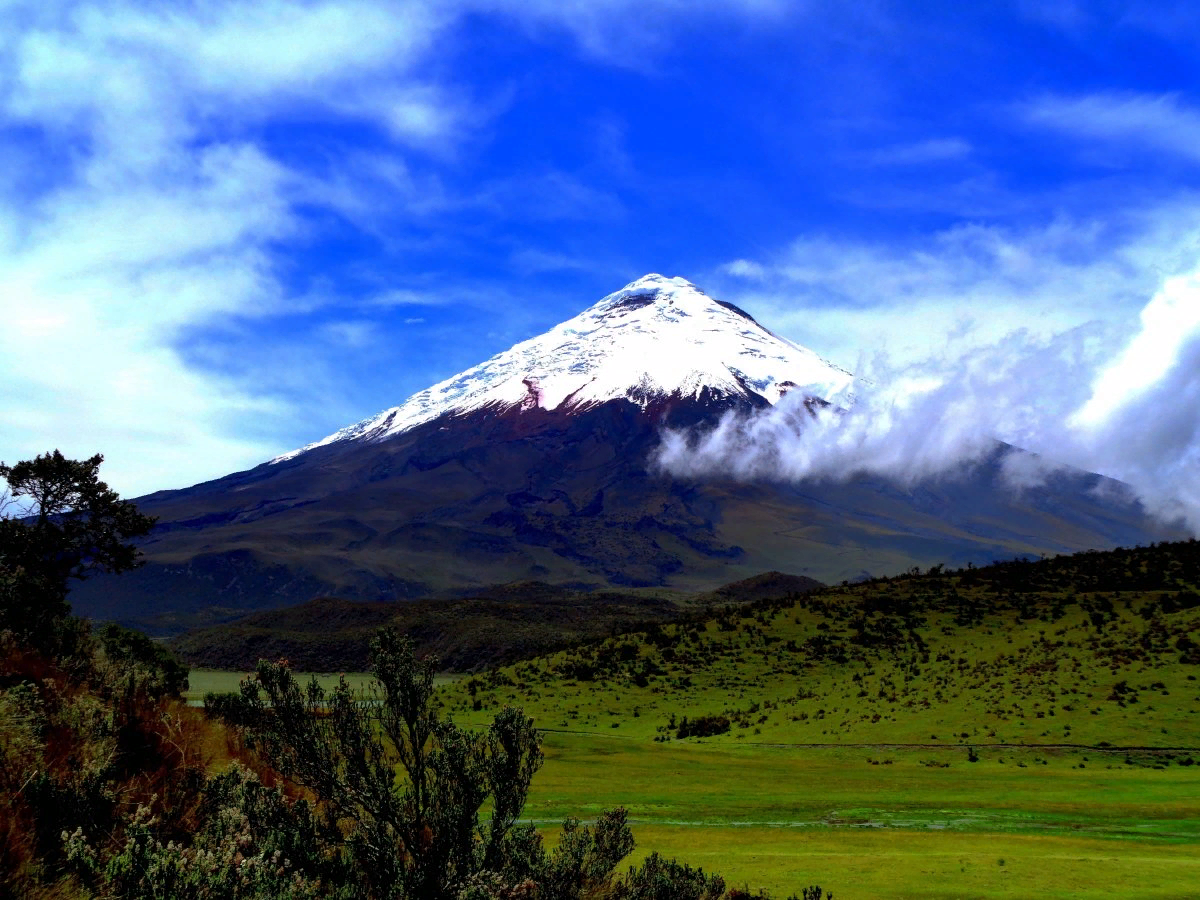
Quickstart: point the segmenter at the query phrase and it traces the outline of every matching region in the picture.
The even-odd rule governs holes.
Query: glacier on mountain
[[[608,295],[575,317],[488,360],[410,397],[406,402],[270,461],[276,464],[325,445],[348,440],[380,441],[445,415],[461,415],[484,409],[582,409],[620,398],[646,407],[655,397],[698,397],[705,387],[715,396],[759,396],[773,405],[791,390],[834,403],[847,399],[854,377],[806,348],[768,331],[740,308],[713,299],[686,279],[649,274]]]

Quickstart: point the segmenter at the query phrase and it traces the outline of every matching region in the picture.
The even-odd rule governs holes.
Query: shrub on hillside
[[[656,852],[652,852],[640,867],[631,868],[626,878],[616,885],[611,895],[614,900],[718,900],[725,894],[725,882],[719,875],[705,875],[702,869],[692,867],[672,859],[665,859]]]
[[[723,715],[708,715],[689,720],[686,716],[678,723],[676,737],[680,739],[691,737],[708,737],[727,733],[731,727],[730,719]]]

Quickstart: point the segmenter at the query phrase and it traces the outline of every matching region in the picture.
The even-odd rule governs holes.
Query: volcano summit
[[[672,401],[763,404],[776,402],[790,390],[798,389],[827,403],[843,397],[851,383],[851,374],[823,360],[810,350],[773,334],[736,306],[714,300],[687,280],[650,274],[609,295],[579,315],[460,374],[420,392],[402,404],[272,461],[279,462],[329,444],[353,440],[382,441],[440,417],[539,409],[575,415],[617,399],[632,402],[644,410]]]
[[[796,485],[674,478],[650,465],[663,428],[709,427],[726,412],[759,410],[795,391],[809,407],[852,403],[853,376],[809,350],[772,333],[735,306],[715,300],[684,279],[648,275],[605,297],[577,316],[369,418],[250,470],[178,491],[160,492],[137,500],[160,523],[143,547],[149,565],[130,575],[84,583],[73,598],[79,612],[164,632],[329,595],[362,600],[393,600],[468,593],[490,585],[530,579],[582,586],[626,585],[705,589],[772,569],[834,581],[940,563],[957,564],[1148,542],[1169,537],[1118,491],[1096,491],[1101,476],[1064,473],[1018,496],[1002,484],[997,457],[955,480],[902,488],[878,478]]]

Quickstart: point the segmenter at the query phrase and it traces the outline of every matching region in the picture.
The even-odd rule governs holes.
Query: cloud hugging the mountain
[[[711,430],[666,430],[655,460],[662,469],[681,476],[803,481],[810,480],[843,481],[862,475],[886,477],[909,487],[925,479],[952,480],[990,456],[998,439],[1022,449],[1005,457],[1005,475],[1015,491],[1036,490],[1051,473],[1067,467],[1097,472],[1127,483],[1152,514],[1200,532],[1200,300],[1200,278],[1183,276],[1168,280],[1141,312],[1138,329],[1115,351],[1112,336],[1087,325],[1044,338],[1020,330],[993,344],[956,347],[950,342],[941,357],[892,365],[884,354],[873,359],[848,405],[811,411],[789,397],[775,407],[750,413],[729,413]]]

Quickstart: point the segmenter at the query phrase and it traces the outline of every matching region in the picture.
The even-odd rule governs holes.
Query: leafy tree
[[[54,625],[69,613],[67,598],[70,581],[102,573],[120,573],[140,565],[140,551],[129,541],[149,533],[155,520],[139,513],[133,503],[123,500],[97,476],[104,456],[98,454],[86,460],[70,460],[57,450],[11,465],[0,463],[0,478],[8,483],[8,508],[0,511],[0,631],[11,630],[21,641],[44,649],[54,640]]]
[[[219,704],[228,719],[249,724],[248,734],[280,772],[316,795],[331,833],[339,823],[349,828],[343,844],[372,897],[444,898],[470,887],[477,895],[495,881],[510,885],[525,879],[537,879],[550,863],[533,828],[516,828],[533,776],[542,763],[541,743],[531,721],[519,709],[504,709],[484,734],[466,731],[439,717],[433,698],[435,662],[415,659],[411,642],[393,629],[383,629],[372,643],[372,669],[378,681],[368,697],[355,696],[344,679],[328,695],[314,679],[302,688],[285,664],[260,661],[255,679],[244,681],[240,704]],[[485,822],[479,814],[490,797],[492,810]],[[577,876],[589,881],[595,872]]]
[[[188,686],[189,669],[179,661],[167,647],[144,634],[113,623],[108,623],[99,630],[98,637],[105,656],[109,662],[118,664],[129,670],[140,670],[147,676],[149,692],[159,695],[178,697]]]
[[[569,817],[553,852],[546,852],[533,824],[518,824],[533,777],[543,761],[539,738],[531,720],[518,709],[504,708],[484,733],[468,732],[439,717],[434,696],[435,661],[415,659],[411,641],[393,629],[384,629],[372,643],[372,668],[378,683],[366,696],[353,694],[344,679],[328,694],[315,679],[301,687],[285,663],[260,661],[255,678],[243,681],[241,695],[211,695],[204,701],[209,714],[240,726],[276,770],[314,795],[320,817],[304,833],[324,835],[326,860],[338,860],[356,879],[343,887],[352,897],[477,900],[571,900],[687,898],[714,900],[725,890],[721,879],[655,855],[623,879],[613,878],[617,867],[635,847],[624,808],[604,812],[589,826]]]

